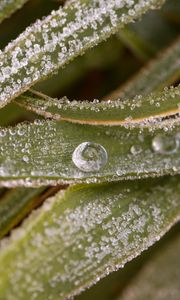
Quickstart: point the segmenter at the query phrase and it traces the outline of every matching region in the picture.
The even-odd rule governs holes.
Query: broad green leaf
[[[60,7],[58,11],[53,11],[51,15],[41,21],[38,21],[24,32],[14,41],[8,45],[0,55],[1,67],[0,77],[1,83],[0,106],[4,106],[9,101],[25,91],[32,85],[41,79],[46,77],[57,70],[58,68],[63,66],[77,56],[83,53],[89,48],[97,44],[119,30],[119,28],[126,24],[131,22],[139,17],[148,10],[158,8],[165,0],[134,0],[129,3],[120,1],[113,0],[109,2],[109,0],[99,1],[101,0],[74,0],[67,2],[64,8]]]
[[[6,18],[8,17],[18,9],[19,9],[29,0],[0,0],[0,22],[1,22]]]
[[[16,127],[4,128],[0,130],[0,185],[10,187],[19,185],[22,186],[36,186],[61,183],[88,182],[100,182],[127,179],[139,178],[151,176],[160,176],[166,174],[175,174],[180,172],[180,130],[179,126],[165,127],[153,130],[150,128],[133,128],[131,129],[120,126],[98,126],[75,124],[67,122],[43,121],[38,120],[33,124],[20,124]]]
[[[129,100],[125,99],[125,100],[120,99],[116,100],[101,101],[95,100],[93,102],[83,101],[70,101],[65,97],[61,99],[53,99],[37,92],[28,92],[24,95],[21,96],[19,100],[16,100],[18,104],[35,112],[46,117],[52,118],[56,120],[63,120],[82,124],[105,125],[150,126],[151,122],[154,128],[160,126],[162,118],[178,114],[177,121],[179,124],[180,102],[180,84],[179,86],[162,92],[158,92],[145,96],[137,96],[133,99]]]
[[[163,249],[154,255],[150,261],[141,270],[137,276],[128,286],[124,291],[124,293],[117,300],[142,300],[146,299],[151,300],[167,300],[171,299],[175,300],[179,300],[180,290],[179,279],[180,281],[180,266],[179,262],[180,244],[180,236],[178,236]]]
[[[160,90],[164,87],[171,84],[177,80],[177,82],[180,78],[180,59],[179,61],[180,53],[180,38],[178,38],[172,45],[167,48],[163,54],[161,53],[153,60],[140,71],[134,78],[127,82],[124,86],[119,88],[115,91],[110,94],[107,98],[111,99],[124,98],[132,98],[139,94],[146,95],[150,93],[155,90]]]
[[[14,231],[10,239],[2,242],[0,253],[0,298],[8,300],[40,299],[63,299],[78,293],[84,288],[93,284],[102,277],[118,268],[123,267],[125,263],[137,256],[161,237],[180,217],[180,177],[168,177],[157,180],[146,180],[140,181],[83,186],[74,186],[65,191],[58,193],[55,197],[50,199],[22,225],[20,229]]]
[[[19,223],[32,209],[42,202],[42,198],[37,199],[39,198],[37,197],[46,189],[44,188],[32,189],[22,188],[19,188],[8,191],[5,194],[2,198],[1,196],[0,207],[0,238],[9,232],[9,230]]]

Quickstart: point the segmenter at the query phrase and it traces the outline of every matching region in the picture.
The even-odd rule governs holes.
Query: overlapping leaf
[[[147,96],[136,96],[134,99],[126,100],[119,99],[115,101],[102,101],[94,100],[93,102],[83,101],[69,101],[66,97],[61,99],[53,99],[42,94],[33,91],[21,96],[17,103],[41,115],[58,120],[64,120],[83,124],[106,125],[147,126],[151,123],[155,123],[151,127],[162,126],[159,122],[164,117],[168,117],[172,115],[178,115],[180,112],[180,86],[162,92],[151,94]],[[179,117],[177,121],[179,124]]]

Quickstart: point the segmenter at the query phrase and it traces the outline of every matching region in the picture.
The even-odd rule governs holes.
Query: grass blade
[[[85,287],[90,286],[102,277],[116,269],[122,267],[128,261],[134,258],[160,238],[180,217],[180,184],[179,177],[169,177],[154,181],[151,180],[83,186],[74,186],[50,199],[18,230],[14,231],[10,241],[3,241],[0,253],[0,298],[8,300],[22,300],[32,298],[40,300],[50,297],[54,299],[64,299],[68,296],[78,293]]]
[[[37,120],[34,124],[19,124],[18,126],[0,130],[0,185],[9,187],[18,186],[33,186],[80,182],[100,182],[127,179],[139,178],[151,176],[159,176],[167,174],[177,174],[180,170],[180,146],[179,127],[157,129],[153,131],[148,128],[134,128],[130,130],[121,126],[112,127],[75,124],[66,122],[44,121]]]
[[[100,101],[96,100],[92,102],[84,101],[70,101],[65,97],[61,99],[53,99],[35,91],[29,92],[21,96],[17,101],[18,104],[43,116],[57,120],[63,120],[75,123],[97,125],[109,125],[144,126],[150,126],[152,123],[154,128],[161,126],[160,122],[163,118],[175,115],[179,116],[180,110],[179,104],[180,98],[180,84],[179,86],[162,92],[151,94],[147,96],[137,96],[133,99],[129,100],[121,100],[121,99],[110,101]],[[179,118],[177,117],[177,121],[179,124]]]
[[[1,238],[5,235],[27,215],[31,210],[42,202],[42,197],[38,198],[41,193],[46,189],[42,187],[42,188],[35,189],[19,188],[11,190],[5,193],[5,194],[2,198],[1,196],[0,207],[0,238]]]
[[[133,0],[130,5],[126,2],[111,0],[98,1],[78,0],[67,2],[65,7],[51,13],[51,15],[28,28],[14,41],[7,46],[4,51],[0,54],[1,68],[0,76],[1,82],[0,107],[4,106],[12,99],[22,93],[39,80],[44,78],[66,64],[77,56],[83,53],[89,48],[99,43],[103,40],[108,38],[112,34],[118,31],[119,28],[139,17],[148,10],[158,8],[165,0]]]

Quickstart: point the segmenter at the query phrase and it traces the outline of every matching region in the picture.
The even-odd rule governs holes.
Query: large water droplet
[[[167,136],[158,134],[152,141],[152,147],[155,152],[162,154],[171,154],[176,153],[179,147],[179,140],[174,136]]]
[[[107,153],[105,149],[102,145],[90,142],[84,142],[79,145],[74,151],[72,157],[72,159],[75,165],[81,170],[85,172],[89,172],[98,171],[107,163],[108,157]]]

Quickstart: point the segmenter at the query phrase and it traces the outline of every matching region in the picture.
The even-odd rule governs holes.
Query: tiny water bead
[[[142,147],[139,145],[133,145],[130,150],[131,154],[136,155],[141,153],[142,151]]]
[[[105,149],[102,145],[91,142],[84,142],[77,146],[77,147],[74,151],[72,156],[72,160],[76,167],[82,171],[87,172],[91,172],[98,171],[107,163],[108,157],[107,153]]]
[[[157,153],[164,154],[172,154],[177,152],[179,147],[179,139],[178,139],[174,136],[167,136],[159,134],[152,140],[152,146],[153,150]]]

